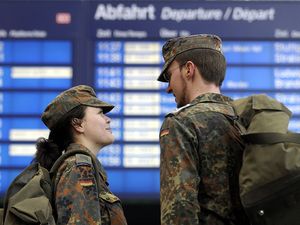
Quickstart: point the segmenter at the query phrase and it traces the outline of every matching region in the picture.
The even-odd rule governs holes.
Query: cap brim
[[[107,113],[111,111],[115,106],[105,102],[99,100],[98,98],[94,98],[93,101],[94,102],[85,103],[81,103],[84,105],[93,107],[102,108],[104,113]]]
[[[104,106],[100,107],[103,109],[104,114],[105,114],[111,111],[114,107],[113,105],[108,105],[110,106]]]
[[[166,71],[171,63],[172,63],[175,58],[175,56],[171,58],[167,61],[165,63],[162,69],[162,71],[157,79],[158,81],[163,82],[169,82],[165,79],[165,75]]]

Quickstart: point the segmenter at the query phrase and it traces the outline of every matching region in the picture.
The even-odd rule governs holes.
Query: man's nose
[[[170,94],[172,93],[172,88],[170,87],[170,83],[166,89],[166,92]]]

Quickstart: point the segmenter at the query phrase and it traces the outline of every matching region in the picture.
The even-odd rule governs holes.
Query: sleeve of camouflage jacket
[[[101,225],[100,209],[95,178],[93,174],[93,169],[91,165],[78,165],[74,164],[70,167],[67,167],[61,177],[59,182],[57,186],[56,195],[56,204],[58,216],[57,224],[64,225],[68,224],[69,225]]]
[[[198,201],[198,193],[200,178],[198,174],[199,168],[199,160],[197,150],[197,138],[195,132],[189,127],[193,124],[186,125],[172,117],[167,117],[162,126],[160,134],[161,155],[160,180],[161,221],[161,225],[199,224],[198,217],[200,211],[200,207]]]

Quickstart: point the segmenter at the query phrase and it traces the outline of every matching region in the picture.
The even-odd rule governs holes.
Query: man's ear
[[[71,124],[74,129],[78,132],[82,133],[83,131],[83,127],[82,120],[77,118],[73,118],[71,121]]]
[[[186,69],[185,67],[186,71],[186,75],[187,79],[193,79],[195,72],[195,64],[191,61],[187,61],[185,65]]]

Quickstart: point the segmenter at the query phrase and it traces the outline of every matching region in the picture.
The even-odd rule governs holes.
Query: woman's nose
[[[105,115],[105,119],[107,123],[110,123],[111,122],[111,118],[109,118],[109,117]]]

